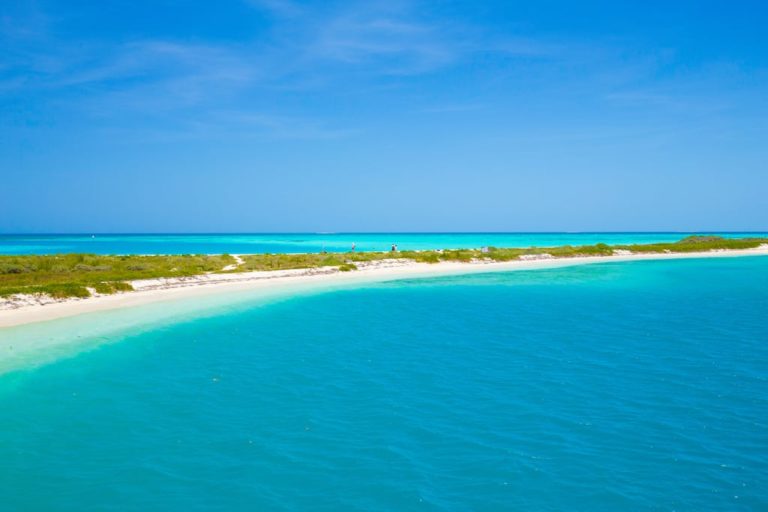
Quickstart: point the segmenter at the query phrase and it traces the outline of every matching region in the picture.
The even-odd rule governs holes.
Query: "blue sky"
[[[511,2],[324,1],[303,3],[284,0],[152,1],[11,0],[0,3],[0,232],[428,231],[768,230],[768,47],[766,2],[671,2],[561,1]]]

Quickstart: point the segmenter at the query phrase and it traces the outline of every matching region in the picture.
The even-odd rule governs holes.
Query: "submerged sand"
[[[98,295],[81,299],[75,298],[56,300],[39,296],[17,296],[0,299],[0,328],[45,321],[93,312],[235,291],[265,289],[278,289],[287,285],[314,285],[343,284],[386,281],[407,278],[457,274],[539,269],[608,262],[646,260],[768,255],[768,246],[764,245],[756,249],[738,250],[723,250],[689,253],[626,254],[626,251],[609,256],[600,256],[561,258],[554,259],[545,255],[538,255],[533,259],[518,260],[506,262],[476,261],[467,263],[449,262],[430,264],[400,259],[383,260],[358,264],[358,270],[350,272],[341,272],[335,267],[291,270],[213,274],[181,278],[139,280],[131,282],[135,291],[108,295]]]

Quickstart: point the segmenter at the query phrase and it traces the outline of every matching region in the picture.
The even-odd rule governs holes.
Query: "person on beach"
[[[351,246],[351,252],[355,252],[356,246],[357,245],[353,242]]]
[[[397,246],[396,244],[392,244],[391,248],[391,252],[397,252]]]

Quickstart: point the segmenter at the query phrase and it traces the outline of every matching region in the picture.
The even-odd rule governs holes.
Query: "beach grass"
[[[89,288],[95,292],[105,294],[131,290],[129,281],[141,279],[194,276],[210,272],[220,271],[226,266],[237,262],[232,256],[226,255],[215,256],[199,255],[159,256],[110,256],[87,254],[61,254],[49,255],[0,256],[0,297],[16,294],[45,294],[56,298],[69,297],[86,297],[91,295]]]
[[[621,251],[646,254],[653,253],[685,253],[718,250],[735,250],[755,248],[768,243],[768,238],[746,238],[732,239],[715,236],[700,235],[687,237],[679,241],[670,243],[616,245],[598,244],[593,245],[548,247],[463,249],[386,252],[362,252],[307,254],[258,254],[241,256],[242,264],[230,255],[160,255],[152,256],[130,255],[121,256],[111,255],[77,254],[0,256],[0,296],[23,294],[42,294],[57,298],[90,296],[94,293],[107,294],[132,290],[131,281],[143,279],[188,277],[214,273],[227,273],[335,267],[342,271],[354,271],[361,264],[388,259],[402,259],[424,263],[488,261],[500,262],[539,257],[561,258],[587,256],[609,256]]]

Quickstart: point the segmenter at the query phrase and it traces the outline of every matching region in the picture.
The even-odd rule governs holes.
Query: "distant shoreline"
[[[269,232],[173,233],[17,233],[0,235],[0,257],[9,256],[65,254],[81,253],[86,254],[131,256],[142,255],[219,255],[223,253],[250,254],[299,254],[327,252],[341,254],[348,252],[352,244],[356,244],[358,251],[375,252],[387,251],[392,243],[396,243],[402,251],[453,250],[473,247],[490,246],[505,248],[522,248],[590,245],[602,242],[611,245],[662,243],[673,242],[689,235],[714,235],[729,239],[742,238],[768,238],[768,231],[697,230],[692,231],[462,231],[340,232],[332,233],[300,232]]]
[[[198,275],[188,277],[145,279],[130,281],[134,291],[83,298],[43,299],[39,297],[27,296],[0,299],[0,328],[16,326],[101,311],[137,306],[145,304],[245,290],[274,289],[291,284],[319,285],[391,281],[396,279],[508,271],[541,269],[610,262],[751,256],[768,256],[768,245],[764,244],[757,248],[676,253],[651,253],[551,258],[546,255],[532,255],[531,259],[497,262],[486,261],[423,263],[405,259],[384,259],[358,264],[358,269],[352,272],[343,272],[336,267]]]

